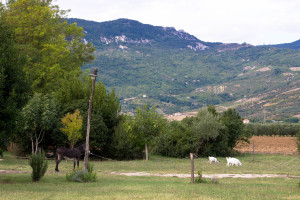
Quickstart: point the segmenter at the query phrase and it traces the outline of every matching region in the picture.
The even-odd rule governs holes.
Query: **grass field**
[[[178,159],[168,158],[152,155],[149,161],[137,160],[139,161],[107,161],[101,162],[93,161],[94,167],[94,171],[97,172],[97,181],[90,183],[75,183],[66,181],[65,174],[71,170],[73,163],[62,161],[59,166],[60,172],[54,173],[55,164],[53,160],[49,160],[49,167],[47,173],[40,182],[36,183],[31,182],[30,173],[22,173],[0,174],[0,199],[96,199],[257,199],[300,199],[300,186],[298,188],[299,178],[254,178],[256,179],[226,178],[218,179],[218,185],[211,182],[203,184],[191,184],[189,178],[139,176],[141,177],[131,176],[133,177],[114,175],[110,175],[111,172],[136,172],[159,173],[163,174],[168,173],[175,173],[186,174],[190,173],[190,159]],[[284,174],[300,176],[300,159],[296,156],[272,155],[256,155],[253,163],[251,155],[242,155],[238,157],[243,164],[241,167],[226,167],[225,158],[218,158],[221,165],[211,165],[207,162],[208,158],[201,158],[195,159],[195,173],[201,169],[204,174],[222,174],[229,173],[240,174],[244,173],[257,174]],[[0,162],[0,170],[16,170],[26,172],[30,172],[31,170],[25,159],[15,159],[5,152],[3,161]],[[83,161],[79,164],[83,167]]]

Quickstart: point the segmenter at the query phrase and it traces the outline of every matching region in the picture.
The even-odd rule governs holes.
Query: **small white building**
[[[244,118],[243,123],[246,124],[250,123],[249,119],[245,119]]]

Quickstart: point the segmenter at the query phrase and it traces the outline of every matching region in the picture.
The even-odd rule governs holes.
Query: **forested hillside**
[[[229,44],[204,42],[181,30],[177,32],[174,28],[153,26],[126,19],[122,19],[101,23],[69,18],[69,23],[77,22],[78,26],[83,27],[86,34],[85,39],[89,42],[93,42],[96,48],[94,65],[85,65],[84,69],[94,67],[99,68],[101,79],[107,87],[116,89],[116,93],[121,97],[122,111],[130,111],[145,103],[156,106],[162,113],[169,114],[194,110],[210,104],[228,107],[232,106],[237,108],[243,117],[262,120],[263,110],[267,110],[267,118],[280,120],[299,114],[299,87],[300,52],[292,49],[278,48],[270,46],[255,46],[247,44]]]

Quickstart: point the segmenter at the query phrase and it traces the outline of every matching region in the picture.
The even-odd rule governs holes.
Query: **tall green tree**
[[[83,29],[74,24],[68,24],[66,20],[66,11],[60,10],[58,6],[52,5],[52,0],[9,0],[1,16],[1,20],[12,27],[16,36],[15,41],[19,50],[26,54],[26,60],[24,70],[31,80],[34,91],[39,92],[48,93],[62,86],[64,82],[80,75],[80,68],[84,63],[92,61],[94,57],[92,55],[94,48],[91,43],[87,43],[84,39]]]
[[[47,96],[45,96],[40,93],[35,93],[32,99],[30,99],[28,103],[23,109],[22,114],[23,114],[24,130],[28,135],[31,141],[32,147],[32,154],[36,154],[37,153],[39,144],[42,142],[44,137],[45,131],[50,129],[54,126],[55,122],[55,120],[57,117],[57,104],[54,98]]]
[[[144,145],[138,140],[134,137],[133,132],[134,120],[131,116],[127,115],[122,115],[120,122],[115,128],[113,135],[113,140],[114,156],[115,158],[124,160],[125,159],[139,159],[143,158],[144,152]]]
[[[236,145],[239,140],[244,139],[244,125],[242,121],[242,119],[239,114],[235,109],[231,109],[231,108],[226,111],[223,112],[221,117],[222,121],[225,126],[225,133],[228,137],[228,145],[232,151]]]
[[[222,123],[218,115],[215,115],[205,109],[201,109],[198,113],[196,117],[192,120],[190,128],[191,129],[192,139],[193,144],[194,142],[195,148],[195,153],[198,154],[202,144],[206,141],[210,140],[210,139],[214,140],[220,133],[223,127]]]
[[[151,107],[151,109],[148,105],[144,105],[141,109],[139,106],[136,110],[135,119],[134,117],[133,133],[136,138],[142,142],[145,146],[145,150],[146,160],[148,160],[148,145],[152,142],[154,138],[161,134],[166,126],[166,120],[160,115],[155,111],[155,107]]]
[[[17,130],[18,126],[16,122],[18,117],[20,116],[20,111],[22,107],[26,104],[27,100],[28,92],[30,91],[30,87],[26,80],[23,70],[23,64],[24,58],[17,50],[15,45],[13,32],[10,27],[4,24],[2,20],[0,20],[0,148],[5,148],[11,139],[11,137]]]

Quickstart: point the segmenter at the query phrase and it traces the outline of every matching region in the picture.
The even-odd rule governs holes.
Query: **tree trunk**
[[[36,137],[35,150],[35,154],[37,154],[38,150],[38,139]]]
[[[204,139],[201,139],[198,145],[197,146],[196,150],[196,154],[199,155],[199,150],[204,141]]]
[[[33,139],[31,134],[31,138],[30,136],[31,140],[32,146],[32,156],[34,153],[34,144]]]
[[[146,160],[148,160],[148,148],[146,142],[145,144],[145,148]]]

